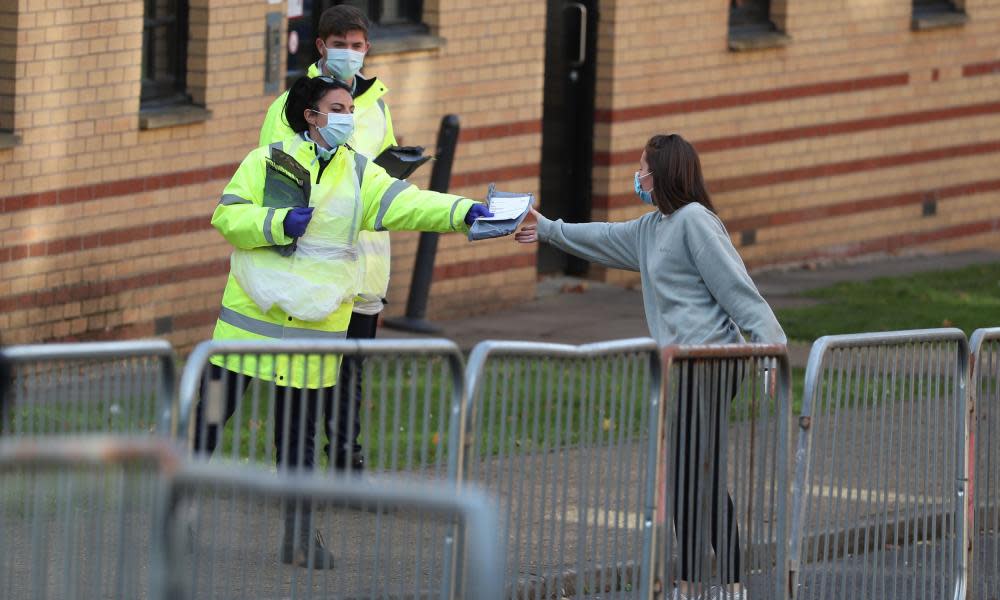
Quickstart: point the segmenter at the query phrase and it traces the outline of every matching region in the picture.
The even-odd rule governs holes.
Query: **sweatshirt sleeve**
[[[539,239],[576,256],[608,267],[634,271],[639,271],[639,219],[626,222],[614,223],[601,222],[593,223],[565,223],[560,219],[553,221],[540,216],[538,220],[537,230]]]
[[[749,332],[753,343],[786,343],[786,337],[771,308],[760,294],[745,267],[728,234],[717,217],[707,211],[693,213],[687,221],[686,233],[694,262],[707,287],[721,307],[725,310],[741,330]]]

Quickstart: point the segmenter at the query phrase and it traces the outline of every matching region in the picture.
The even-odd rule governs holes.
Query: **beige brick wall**
[[[285,5],[235,0],[190,0],[188,90],[196,104],[212,112],[201,122],[144,130],[139,127],[143,4],[142,0],[81,0],[52,3],[23,0],[0,7],[0,129],[10,128],[22,139],[11,148],[0,143],[0,228],[5,240],[0,256],[0,327],[4,343],[165,335],[183,349],[209,336],[224,285],[230,247],[207,223],[233,167],[255,144],[263,114],[275,95],[263,93],[265,14],[285,10]],[[544,4],[531,1],[478,3],[470,0],[462,3],[425,2],[426,22],[448,43],[436,49],[371,56],[365,69],[386,81],[397,134],[407,143],[433,147],[441,115],[457,113],[466,132],[455,160],[453,192],[481,198],[494,170],[511,167],[510,173],[498,173],[500,188],[537,191],[536,173],[540,139]],[[534,250],[506,240],[471,245],[460,235],[441,236],[429,316],[436,319],[476,313],[532,296],[534,288]],[[417,235],[395,234],[393,276],[388,314],[400,314],[405,305]],[[507,131],[512,122],[529,123],[525,133]],[[427,185],[429,165],[414,180]],[[498,27],[490,11],[509,21]]]
[[[631,176],[645,140],[655,132],[680,132],[699,148],[714,200],[744,258],[752,266],[872,252],[1000,247],[1000,176],[992,174],[1000,144],[1000,59],[1000,0],[966,0],[970,20],[964,27],[917,33],[910,31],[910,0],[854,0],[844,3],[772,0],[772,14],[792,38],[786,47],[738,53],[728,51],[726,3],[695,0],[608,0],[601,3],[598,44],[593,219],[621,220],[638,216],[645,210],[631,194]],[[189,94],[212,115],[200,122],[140,130],[139,106],[143,3],[139,0],[18,0],[0,5],[0,229],[0,327],[5,343],[149,336],[162,332],[183,349],[209,336],[228,268],[228,246],[207,222],[234,165],[253,147],[270,95],[263,92],[265,16],[285,6],[235,0],[190,0]],[[377,41],[364,69],[386,82],[397,134],[403,143],[433,147],[441,115],[459,114],[463,132],[453,170],[453,192],[479,199],[493,180],[502,189],[536,192],[539,186],[546,2],[532,0],[425,0],[425,21],[446,44],[430,49],[379,54]],[[429,317],[437,319],[480,313],[526,300],[535,292],[535,248],[503,239],[469,245],[460,235],[444,235],[439,242]],[[389,316],[404,310],[418,235],[394,234]],[[595,269],[592,276],[632,286],[637,278],[628,273]],[[432,170],[428,164],[412,181],[424,187]],[[937,215],[923,216],[923,202],[937,201]],[[751,229],[755,243],[740,244]],[[15,145],[4,128],[21,137]]]
[[[203,315],[194,327],[177,327],[201,311],[217,311],[223,285],[227,250],[225,242],[208,225],[208,219],[228,176],[221,171],[211,180],[184,185],[184,173],[236,163],[256,143],[257,131],[245,124],[258,122],[271,99],[263,93],[263,27],[266,11],[284,8],[232,0],[192,0],[190,15],[189,88],[195,101],[214,113],[203,122],[149,130],[139,129],[143,2],[139,0],[82,0],[51,3],[20,0],[16,7],[16,91],[13,128],[21,143],[0,151],[0,201],[7,202],[0,223],[6,246],[0,253],[0,324],[5,344],[72,338],[89,339],[153,336],[155,319],[174,318],[172,341],[187,344],[211,334],[210,322]],[[143,192],[144,182],[166,175],[178,178]],[[0,29],[14,21],[0,12]],[[112,194],[100,186],[120,184]]]
[[[378,53],[378,40],[373,42],[374,53],[366,61],[365,71],[382,79],[390,89],[386,99],[391,108],[396,134],[406,144],[422,145],[433,151],[441,116],[451,113],[459,116],[463,133],[486,136],[478,139],[461,138],[453,168],[453,192],[475,198],[484,198],[489,179],[483,179],[491,171],[507,168],[515,171],[515,177],[497,180],[498,189],[538,193],[537,167],[541,153],[542,92],[544,71],[545,3],[534,0],[447,1],[429,0],[424,3],[425,22],[447,42],[439,49],[382,55]],[[534,248],[516,244],[510,238],[470,244],[462,236],[448,235],[439,240],[436,262],[439,272],[487,271],[482,275],[439,278],[432,284],[428,315],[437,319],[484,312],[509,305],[511,300],[530,298],[534,291]],[[393,267],[386,316],[400,315],[405,307],[418,236],[414,234],[393,234]],[[538,124],[532,132],[511,135],[490,133],[487,128],[525,122]],[[428,185],[431,164],[426,165],[411,180],[421,187]],[[536,174],[519,178],[516,171],[530,166]],[[488,272],[504,265],[512,265],[502,272]],[[472,262],[465,269],[455,267]]]
[[[626,220],[643,213],[642,207],[627,203],[630,180],[645,141],[655,133],[679,132],[698,148],[714,202],[745,260],[752,266],[881,251],[983,247],[1000,248],[1000,202],[996,191],[975,192],[968,184],[993,181],[1000,139],[1000,75],[964,76],[964,66],[1000,60],[1000,1],[970,0],[964,4],[970,18],[966,26],[925,32],[910,31],[910,0],[857,0],[847,3],[772,1],[772,17],[792,39],[786,47],[734,53],[727,48],[727,2],[618,0],[606,3],[600,24],[596,139],[597,157],[612,157],[594,168],[595,196],[612,199],[595,210],[594,219]],[[837,92],[781,93],[762,101],[757,93],[839,82]],[[902,78],[900,83],[851,89],[851,82],[892,75]],[[936,216],[922,217],[922,197],[938,197]],[[598,270],[594,276],[617,282],[634,281],[634,276]],[[753,228],[757,236],[754,245],[740,245],[742,230]],[[853,203],[865,206],[843,214],[828,214]],[[746,100],[719,104],[718,98],[740,94]],[[750,217],[770,216],[773,222],[755,225]],[[673,108],[656,111],[648,108],[673,103]]]

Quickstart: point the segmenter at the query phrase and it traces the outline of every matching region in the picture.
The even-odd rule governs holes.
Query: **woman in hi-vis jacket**
[[[345,338],[359,284],[357,241],[359,231],[399,230],[439,232],[466,231],[475,218],[489,214],[483,204],[458,196],[421,190],[403,180],[394,179],[379,166],[344,144],[353,131],[353,99],[347,85],[327,76],[299,79],[290,90],[284,112],[295,136],[251,151],[226,187],[210,222],[234,246],[230,271],[213,336],[214,340],[255,340],[301,338]],[[276,385],[274,442],[279,469],[314,468],[316,421],[321,403],[334,393],[341,357],[329,355],[287,358],[216,356],[195,415],[195,453],[210,455],[217,445],[220,430],[233,413],[251,377]],[[314,568],[333,568],[333,558],[312,524],[309,505],[285,505],[285,531],[279,554],[283,563]]]

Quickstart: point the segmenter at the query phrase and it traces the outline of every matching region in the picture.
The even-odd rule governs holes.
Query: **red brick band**
[[[139,241],[184,234],[211,229],[209,214],[205,215],[143,225],[109,230],[84,235],[72,236],[0,248],[0,263],[19,260],[28,257],[49,256],[89,249],[108,247]]]
[[[537,258],[536,253],[532,252],[498,257],[487,260],[472,260],[436,266],[433,272],[434,281],[440,281],[510,270],[508,269],[535,267]]]
[[[867,90],[908,85],[909,81],[909,73],[895,73],[870,77],[807,84],[764,90],[677,101],[659,104],[617,109],[599,109],[595,111],[595,121],[603,123],[617,123],[663,116],[708,111],[747,106],[755,104],[777,102],[809,97],[856,92]]]
[[[909,247],[994,232],[1000,232],[1000,219],[989,219],[981,221],[960,224],[928,231],[906,233],[858,242],[844,246],[838,246],[833,250],[829,249],[779,257],[779,261],[795,261],[856,256],[878,252],[888,253]],[[750,269],[767,264],[772,264],[777,261],[772,258],[765,263],[761,261],[750,261],[746,264]]]
[[[468,142],[503,138],[512,136],[541,133],[542,129],[542,120],[531,120],[474,127],[460,130],[459,139],[460,142]]]
[[[487,184],[491,182],[508,181],[538,177],[540,173],[540,166],[537,162],[532,164],[526,164],[452,175],[451,187],[458,187]]]
[[[15,211],[70,204],[116,196],[135,194],[229,178],[239,165],[223,165],[209,168],[143,178],[136,178],[101,184],[88,185],[45,192],[0,198],[0,212],[8,213]],[[507,181],[538,176],[540,169],[538,163],[454,174],[451,182],[451,186],[473,185],[498,181]]]
[[[807,139],[819,138],[882,129],[1000,113],[1000,101],[896,114],[826,124],[805,126],[708,139],[692,142],[700,154],[704,154],[742,148]],[[594,164],[604,166],[636,163],[644,148],[638,147],[633,149],[611,153],[607,152],[594,152]]]
[[[953,146],[852,160],[787,169],[763,173],[738,176],[716,180],[710,184],[710,189],[716,193],[722,193],[797,181],[836,176],[955,158],[983,154],[994,153],[1000,151],[1000,141],[985,142]]]
[[[1000,74],[1000,60],[996,61],[968,64],[963,66],[962,74],[964,78],[996,74]]]
[[[986,142],[948,147],[832,163],[732,177],[706,182],[711,193],[725,193],[798,181],[850,174],[974,155],[1000,152],[1000,141]],[[593,195],[592,207],[608,210],[623,207],[634,206],[637,200],[633,193],[627,192],[621,194],[609,195]]]
[[[29,308],[34,309],[74,302],[78,302],[115,295],[126,291],[188,281],[227,274],[229,269],[229,260],[225,259],[194,265],[184,265],[117,279],[84,282],[65,286],[0,297],[0,312],[7,312],[19,309]]]
[[[991,179],[949,186],[943,188],[889,195],[800,209],[726,220],[727,227],[731,232],[780,226],[820,220],[828,218],[862,213],[921,203],[929,199],[939,200],[943,199],[968,196],[991,191],[1000,191],[1000,179]]]
[[[0,198],[0,211],[6,213],[21,210],[77,203],[111,197],[141,193],[230,178],[238,167],[238,163],[205,168],[160,175],[154,175],[98,184],[93,184],[44,192]]]

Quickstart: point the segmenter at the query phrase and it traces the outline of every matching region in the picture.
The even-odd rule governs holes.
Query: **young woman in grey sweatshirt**
[[[532,209],[537,223],[523,226],[514,236],[519,243],[547,242],[571,254],[610,267],[640,272],[645,315],[651,336],[662,346],[674,344],[718,344],[745,343],[741,331],[749,332],[752,342],[786,343],[786,337],[774,314],[753,283],[722,222],[718,218],[704,184],[700,161],[694,148],[679,135],[656,135],[649,140],[639,160],[640,170],[634,176],[634,191],[644,201],[659,209],[627,222],[570,224],[559,220],[551,221]],[[694,540],[707,537],[694,531],[693,524],[698,522],[695,499],[702,486],[693,476],[697,469],[680,469],[685,454],[680,447],[681,435],[675,436],[675,522],[681,554],[680,579],[673,598],[687,599],[698,549]],[[726,597],[746,600],[746,592],[740,583],[739,543],[732,502],[727,491],[726,532],[722,548],[715,551],[721,560],[721,549],[736,548],[727,561],[731,566],[724,582]],[[678,412],[689,417],[683,425],[692,448],[697,448],[700,435],[698,408],[690,400],[695,394],[687,393],[688,405]],[[718,475],[712,483],[712,504],[714,513],[720,486]],[[714,530],[721,519],[712,514],[712,541],[719,539]],[[718,439],[716,433],[715,472],[720,474]],[[723,390],[732,397],[735,385],[720,385]],[[720,410],[715,413],[725,415],[728,411]]]

